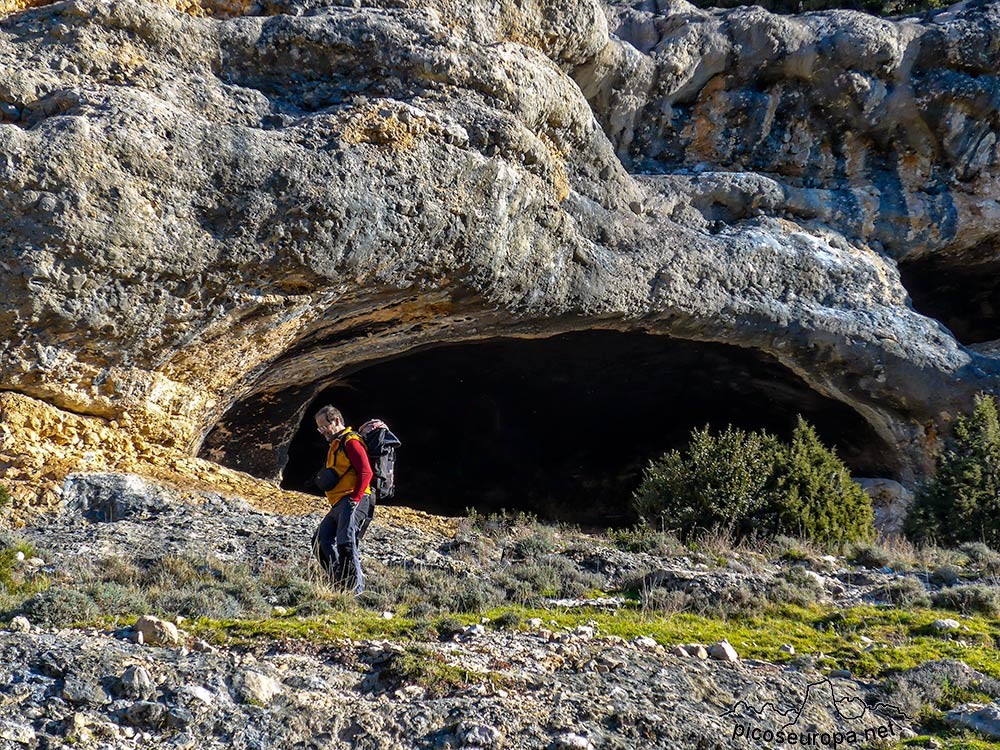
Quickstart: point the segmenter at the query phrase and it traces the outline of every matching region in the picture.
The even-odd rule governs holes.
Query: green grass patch
[[[942,658],[957,659],[990,676],[1000,679],[1000,620],[981,617],[960,617],[967,630],[939,634],[930,624],[942,616],[939,610],[902,611],[897,609],[866,606],[841,610],[787,605],[763,614],[725,620],[688,613],[665,615],[625,609],[612,613],[587,608],[555,609],[503,606],[483,613],[492,620],[524,622],[537,616],[550,627],[571,629],[594,620],[601,634],[631,638],[646,635],[667,646],[693,642],[712,643],[726,638],[742,657],[780,663],[803,657],[821,658],[818,667],[848,669],[857,676],[878,677]],[[373,611],[358,608],[313,618],[284,617],[255,620],[224,620],[198,619],[183,626],[193,634],[218,645],[241,645],[279,640],[300,640],[318,643],[349,639],[392,638],[413,641],[427,640],[436,634],[434,624],[401,614],[387,620]],[[480,620],[476,615],[453,615],[447,619],[456,624],[471,624]],[[778,651],[786,643],[793,645],[798,655],[793,658]],[[866,650],[861,637],[870,638],[874,647]]]
[[[940,744],[934,746],[942,750],[1000,750],[1000,742],[988,740],[968,732],[958,733],[935,734],[932,738]],[[919,735],[892,746],[891,750],[899,750],[903,748],[928,748],[932,739],[931,735]]]
[[[239,619],[217,620],[202,618],[184,623],[184,629],[194,635],[217,645],[231,646],[250,645],[264,641],[299,640],[315,643],[322,643],[345,639],[356,640],[379,638],[411,638],[418,628],[418,622],[412,618],[396,616],[391,619],[385,619],[378,613],[368,610],[356,609],[310,618],[289,617],[258,619]]]
[[[420,685],[432,696],[440,697],[475,684],[489,684],[496,688],[507,682],[502,675],[464,668],[450,663],[444,655],[426,648],[416,647],[395,656],[382,671],[380,678],[395,686],[410,685]]]
[[[627,609],[612,613],[581,609],[558,611],[542,609],[514,609],[524,619],[538,617],[547,623],[554,621],[557,627],[573,628],[592,620],[597,623],[600,634],[632,638],[646,634],[664,645],[697,642],[709,644],[725,638],[736,648],[741,657],[784,663],[794,659],[778,651],[784,643],[792,644],[799,656],[828,657],[819,666],[849,669],[854,675],[874,677],[917,666],[933,659],[946,658],[960,659],[975,669],[1000,680],[1000,654],[995,650],[1000,638],[1000,620],[981,617],[959,618],[968,629],[959,635],[938,633],[930,624],[943,615],[937,610],[905,611],[867,606],[838,610],[816,606],[804,607],[786,605],[762,614],[724,620],[687,613],[660,615]],[[870,638],[876,647],[867,651],[861,641],[862,636]],[[499,609],[485,614],[494,619],[510,609]]]

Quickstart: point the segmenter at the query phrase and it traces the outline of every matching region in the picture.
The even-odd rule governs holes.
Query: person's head
[[[326,405],[319,410],[315,415],[315,420],[317,429],[323,436],[329,440],[344,428],[344,421],[341,411],[330,405]]]

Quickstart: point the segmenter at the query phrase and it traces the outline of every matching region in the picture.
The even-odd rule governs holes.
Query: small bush
[[[517,591],[527,590],[532,598],[543,597],[577,598],[594,589],[601,587],[604,583],[604,577],[583,570],[570,559],[559,556],[547,556],[539,559],[512,566],[508,571],[508,576],[515,581],[525,584],[526,589],[520,586],[515,586]]]
[[[960,415],[956,420],[952,436],[943,452],[938,456],[935,476],[918,489],[905,524],[906,534],[920,542],[935,541],[952,547],[962,542],[981,542],[995,546],[1000,545],[1000,421],[995,400],[991,395],[981,394],[976,397],[971,415]]]
[[[980,576],[1000,576],[1000,554],[989,546],[981,542],[966,542],[959,547],[960,551],[965,554]]]
[[[246,616],[240,602],[233,596],[214,588],[184,588],[161,591],[153,600],[153,605],[159,614],[171,617],[182,616],[193,619],[202,617],[216,620],[233,619]]]
[[[705,428],[693,432],[685,452],[673,451],[648,464],[633,502],[643,521],[656,527],[675,531],[685,539],[703,530],[717,529],[730,530],[738,540],[758,533],[794,535],[821,545],[873,539],[874,535],[873,513],[869,496],[851,479],[847,468],[834,452],[823,446],[813,428],[800,416],[788,446],[765,432],[748,432],[729,426],[716,437]]]
[[[768,600],[775,604],[792,604],[805,607],[816,602],[824,593],[823,587],[817,579],[800,566],[792,566],[781,571],[767,593]]]
[[[0,485],[0,510],[11,504],[12,500],[12,496],[10,490],[4,485]]]
[[[21,611],[30,621],[51,626],[59,626],[91,620],[101,614],[98,605],[86,594],[76,589],[62,586],[53,586],[35,595],[24,604]]]
[[[522,617],[515,612],[508,611],[495,618],[490,622],[491,626],[497,629],[504,629],[508,630],[520,628],[522,622]]]
[[[439,638],[445,640],[449,639],[463,631],[465,626],[461,621],[454,617],[449,616],[445,616],[434,620],[433,625],[434,630],[438,633]]]
[[[799,415],[790,446],[782,451],[782,460],[778,463],[777,528],[787,534],[793,534],[821,545],[848,542],[872,540],[875,535],[872,504],[866,492],[851,479],[849,470],[836,454],[821,443],[813,428]]]
[[[146,572],[136,565],[134,561],[115,556],[100,559],[96,561],[92,571],[93,580],[111,582],[128,586],[137,586],[146,580]]]
[[[931,574],[931,580],[936,584],[940,585],[951,586],[957,583],[961,577],[962,573],[962,568],[958,566],[950,564],[944,564],[937,567]]]
[[[646,553],[662,557],[682,554],[686,549],[676,535],[668,533],[657,531],[647,524],[638,524],[630,528],[609,531],[608,535],[611,542],[615,547],[624,551],[636,553]]]
[[[101,581],[92,583],[86,586],[85,592],[94,602],[102,614],[119,616],[128,615],[141,615],[148,611],[149,604],[144,594],[135,588],[112,581]]]
[[[846,556],[849,561],[856,565],[872,569],[879,569],[885,567],[889,567],[891,560],[891,556],[885,549],[880,546],[872,544],[857,544],[850,547]]]
[[[878,590],[877,595],[882,599],[894,605],[905,609],[922,608],[930,606],[931,600],[920,581],[912,577],[905,577],[890,583]]]
[[[675,450],[650,463],[644,471],[642,482],[635,496],[635,507],[643,521],[657,528],[674,531],[686,540],[695,531],[732,526],[738,535],[749,534],[773,505],[775,465],[778,459],[779,442],[772,436],[763,432],[749,432],[729,426],[717,436],[710,433],[707,425],[701,429],[695,429],[684,452]]]
[[[426,648],[416,648],[394,656],[382,670],[381,679],[393,687],[408,684],[415,684],[424,688],[430,696],[441,697],[459,689],[465,688],[471,683],[484,681],[487,675],[451,665],[444,656]]]
[[[978,584],[972,584],[946,588],[933,595],[933,606],[957,611],[963,614],[979,613],[991,617],[1000,616],[1000,588]]]

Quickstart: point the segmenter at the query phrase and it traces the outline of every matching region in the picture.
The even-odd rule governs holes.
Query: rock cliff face
[[[100,469],[134,453],[141,467],[146,445],[184,462],[198,455],[269,478],[279,478],[301,418],[318,392],[374,365],[442,344],[546,337],[597,329],[716,345],[749,373],[740,400],[793,412],[797,399],[843,410],[871,433],[856,462],[909,483],[926,471],[937,434],[978,390],[996,391],[1000,364],[992,352],[999,207],[997,126],[1000,7],[974,0],[922,19],[887,21],[845,11],[781,18],[758,9],[706,12],[682,2],[603,6],[595,0],[541,0],[532,3],[378,2],[340,6],[308,1],[164,5],[126,0],[69,0],[0,17],[0,296],[3,461],[20,504],[52,502],[54,483],[40,486],[30,477],[41,447],[12,414],[57,409],[117,436],[77,451]],[[629,398],[621,393],[594,393],[593,400]],[[648,373],[673,389],[670,372]]]

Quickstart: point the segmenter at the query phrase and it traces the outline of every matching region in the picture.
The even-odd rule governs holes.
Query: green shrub
[[[851,545],[847,554],[847,559],[854,564],[871,569],[878,569],[889,566],[892,560],[890,553],[881,546],[875,544],[862,543]]]
[[[783,452],[783,460],[779,462],[777,502],[777,526],[783,533],[796,535],[822,545],[848,541],[871,540],[874,536],[873,511],[870,499],[863,489],[851,479],[849,471],[833,450],[825,448],[812,427],[799,415],[791,443]]]
[[[507,611],[492,620],[490,624],[493,628],[510,630],[519,628],[522,623],[522,618],[518,613],[511,611]]]
[[[685,452],[671,451],[648,465],[635,496],[635,506],[641,518],[652,526],[675,531],[687,539],[700,530],[729,529],[739,539],[755,533],[794,535],[811,542],[826,545],[874,538],[873,511],[867,494],[851,480],[848,469],[833,451],[824,447],[811,426],[800,415],[789,445],[764,432],[748,432],[729,426],[716,437],[706,427],[694,430]]]
[[[987,545],[981,542],[966,542],[960,546],[960,550],[976,568],[978,575],[983,576],[1000,576],[1000,554]]]
[[[11,504],[12,500],[12,496],[10,490],[4,485],[0,485],[0,510],[7,506]]]
[[[922,608],[930,606],[931,600],[921,582],[914,577],[906,577],[887,584],[879,589],[877,595],[881,598],[894,605],[905,609]]]
[[[609,530],[608,535],[611,542],[615,547],[624,551],[638,553],[646,553],[663,557],[681,554],[685,551],[685,547],[674,534],[657,531],[647,524],[638,524],[630,528]]]
[[[940,585],[951,586],[956,584],[962,576],[962,569],[958,566],[951,564],[943,564],[934,569],[930,576],[933,583]]]
[[[777,438],[763,432],[749,432],[729,426],[717,436],[710,434],[707,424],[703,429],[694,429],[684,453],[674,450],[651,462],[644,471],[642,482],[635,496],[635,506],[641,518],[654,527],[675,531],[686,539],[696,531],[732,526],[738,536],[749,534],[773,505],[774,478],[779,449]]]
[[[100,581],[89,584],[85,589],[86,594],[92,599],[102,614],[115,615],[140,615],[147,612],[149,605],[143,593],[135,588],[112,581]]]
[[[802,566],[792,566],[781,571],[771,585],[767,593],[767,599],[774,604],[792,604],[805,607],[815,603],[824,593],[823,586],[815,576],[809,574]]]
[[[1000,616],[1000,588],[978,584],[955,586],[943,589],[933,596],[933,605],[937,607],[954,610],[964,614],[979,613],[992,617]]]
[[[21,611],[31,622],[54,626],[58,626],[91,620],[101,614],[98,605],[88,596],[79,590],[62,586],[53,586],[35,595],[24,604]]]
[[[972,414],[958,416],[951,439],[938,457],[935,476],[919,488],[906,521],[906,533],[918,542],[936,541],[947,546],[954,546],[962,542],[982,542],[994,546],[1000,545],[1000,422],[994,397],[980,393],[976,398]]]

